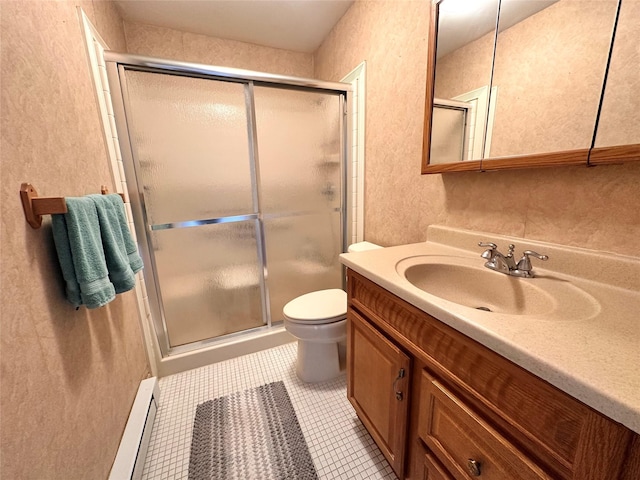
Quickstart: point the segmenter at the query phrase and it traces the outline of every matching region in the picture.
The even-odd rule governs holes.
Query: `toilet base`
[[[337,377],[341,374],[341,367],[339,347],[338,343],[321,343],[298,340],[296,366],[296,373],[299,379],[307,383],[316,383],[330,380]]]

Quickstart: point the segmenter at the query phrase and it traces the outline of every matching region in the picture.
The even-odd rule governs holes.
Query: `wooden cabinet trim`
[[[619,480],[636,480],[640,479],[640,435],[633,435],[627,450],[624,455],[624,461]]]
[[[592,149],[589,154],[589,165],[620,164],[631,161],[640,161],[640,144],[631,144],[629,145],[624,145],[605,147],[596,147]]]
[[[587,166],[589,149],[574,150],[514,156],[490,158],[483,159],[481,163],[481,170],[486,171],[513,169],[519,169],[564,166]]]

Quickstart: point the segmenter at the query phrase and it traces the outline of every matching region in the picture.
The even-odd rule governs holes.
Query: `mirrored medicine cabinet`
[[[640,2],[632,0],[433,0],[430,25],[422,173],[434,173],[613,163],[640,161],[640,52],[637,40],[640,36]]]

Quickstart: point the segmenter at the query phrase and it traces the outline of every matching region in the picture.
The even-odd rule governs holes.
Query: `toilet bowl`
[[[340,361],[338,349],[338,343],[346,341],[346,320],[347,294],[341,289],[328,289],[309,293],[296,298],[285,305],[283,311],[285,319],[284,324],[287,331],[298,340],[298,344],[296,364],[296,372],[299,378],[305,382],[313,383],[325,381],[337,377],[340,373]]]
[[[285,329],[298,340],[296,367],[297,376],[304,382],[313,383],[330,380],[340,375],[346,350],[346,327],[347,293],[340,289],[326,289],[305,294],[288,302],[283,309]],[[383,247],[367,242],[359,242],[349,247],[349,252],[377,249]]]

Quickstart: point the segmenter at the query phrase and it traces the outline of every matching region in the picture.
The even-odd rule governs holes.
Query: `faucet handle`
[[[497,250],[497,246],[495,243],[487,242],[480,242],[479,241],[478,246],[485,248],[488,248],[481,255],[482,258],[489,260],[491,260],[493,256],[494,251]]]
[[[530,250],[525,250],[523,253],[523,258],[525,257],[532,256],[540,260],[544,261],[548,260],[549,257],[546,255],[542,255]]]
[[[523,256],[517,264],[515,272],[513,274],[516,276],[521,276],[527,278],[533,277],[532,270],[531,262],[529,257],[532,256],[540,260],[545,261],[549,258],[547,255],[542,255],[530,250],[526,250],[523,252]]]

